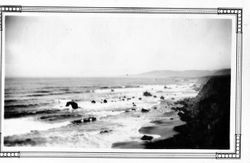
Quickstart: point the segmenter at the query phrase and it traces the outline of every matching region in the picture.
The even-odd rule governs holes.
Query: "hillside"
[[[183,105],[179,108],[174,108],[174,110],[178,110],[181,119],[187,123],[182,126],[175,127],[175,130],[180,133],[171,138],[164,140],[153,142],[146,143],[146,148],[153,149],[161,148],[180,149],[229,149],[230,142],[229,144],[230,135],[229,137],[230,121],[230,75],[224,75],[220,76],[215,76],[211,77],[208,81],[203,87],[199,93],[195,98],[191,99],[185,99],[176,103]]]

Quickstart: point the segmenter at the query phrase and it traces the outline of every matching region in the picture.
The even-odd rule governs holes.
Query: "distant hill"
[[[213,76],[219,76],[226,75],[230,75],[231,73],[231,69],[220,69],[222,70],[218,70],[214,72]]]
[[[147,77],[159,78],[176,77],[197,77],[210,76],[214,76],[229,75],[231,71],[231,69],[222,69],[218,70],[214,70],[212,71],[206,70],[188,70],[182,71],[164,70],[152,71],[139,74],[129,76],[132,77],[144,77],[149,78]]]

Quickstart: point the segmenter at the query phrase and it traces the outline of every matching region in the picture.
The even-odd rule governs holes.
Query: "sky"
[[[71,14],[60,16],[53,15],[47,16],[5,16],[5,77],[85,77],[122,76],[128,74],[135,74],[158,70],[210,70],[226,68],[230,68],[231,58],[231,45],[232,21],[228,19],[172,18],[159,14],[88,14],[72,15]]]

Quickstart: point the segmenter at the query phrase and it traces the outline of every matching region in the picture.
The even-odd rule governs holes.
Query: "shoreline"
[[[18,135],[18,131],[12,132],[17,135],[5,135],[4,140],[5,146],[13,147],[24,146],[60,146],[71,147],[94,148],[113,148],[120,143],[119,148],[145,148],[144,143],[148,139],[147,137],[141,138],[145,135],[152,136],[153,140],[159,140],[171,137],[178,133],[172,129],[183,123],[179,118],[177,113],[169,108],[175,106],[174,102],[183,98],[197,95],[197,91],[193,89],[192,85],[190,81],[186,81],[186,83],[171,85],[145,85],[135,88],[122,88],[124,89],[116,88],[112,92],[110,88],[91,93],[89,93],[90,97],[88,97],[84,93],[85,101],[76,101],[80,109],[74,110],[65,108],[66,99],[60,100],[54,100],[57,104],[53,108],[59,111],[55,113],[51,113],[39,114],[27,117],[28,121],[21,124],[25,125],[30,123],[33,127],[28,129],[32,131]],[[7,120],[14,123],[9,123],[4,125],[10,127],[22,120],[22,118],[11,118]],[[62,122],[67,124],[60,127],[55,125]],[[32,121],[37,122],[37,126],[33,125]],[[44,131],[44,125],[49,126]],[[161,132],[167,130],[167,133]],[[102,102],[105,98],[106,102]],[[96,102],[92,103],[93,99]]]
[[[175,128],[186,124],[186,122],[182,121],[179,116],[177,111],[171,110],[163,113],[159,115],[158,114],[158,118],[149,122],[150,124],[145,126],[141,126],[138,130],[139,133],[142,134],[141,139],[140,141],[134,141],[116,142],[112,144],[112,148],[129,149],[147,149],[146,144],[149,142],[153,142],[162,140],[167,139],[179,134],[179,132],[175,130]],[[160,107],[165,107],[165,105],[160,105],[157,107],[162,106]]]
[[[229,149],[230,139],[229,131],[230,127],[229,121],[230,115],[230,75],[224,75],[220,76],[211,77],[199,92],[197,96],[192,98],[187,98],[177,101],[173,107],[171,108],[182,123],[178,124],[171,123],[170,118],[169,119],[165,117],[161,120],[151,121],[152,125],[139,128],[140,133],[144,134],[140,143],[136,142],[124,142],[114,143],[113,148],[130,148],[157,149]],[[159,139],[153,137],[152,135],[160,135]],[[173,115],[167,114],[171,117]]]
[[[211,77],[198,94],[195,98],[184,99],[178,102],[183,106],[181,107],[173,108],[174,110],[179,111],[178,116],[179,114],[180,119],[186,122],[186,124],[174,127],[174,131],[180,132],[172,137],[157,141],[153,142],[145,142],[145,149],[230,149],[230,130],[229,132],[230,126],[230,75],[224,75],[220,76]]]

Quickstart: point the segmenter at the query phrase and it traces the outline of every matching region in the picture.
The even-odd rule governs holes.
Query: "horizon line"
[[[170,69],[166,70],[153,70],[145,72],[134,74],[115,75],[110,75],[104,76],[98,75],[100,76],[3,76],[6,78],[109,78],[126,77],[136,77],[136,75],[140,75],[146,73],[157,71],[174,71],[178,72],[191,71],[211,71],[209,72],[216,71],[230,69],[232,68],[222,68],[220,69],[214,69],[210,70],[202,69],[197,70],[193,69],[183,70],[174,70]]]

